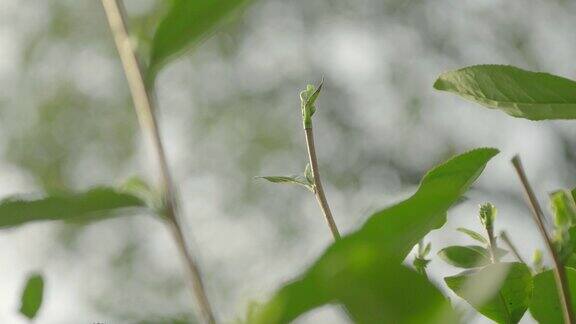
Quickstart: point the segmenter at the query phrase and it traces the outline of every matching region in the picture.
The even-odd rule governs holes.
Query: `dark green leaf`
[[[512,116],[534,120],[557,119],[576,119],[576,82],[565,78],[545,73],[526,71],[512,66],[498,65],[477,65],[441,74],[434,84],[435,89],[451,92],[489,108],[499,109]]]
[[[39,274],[35,274],[28,277],[26,284],[22,292],[21,299],[20,313],[24,315],[30,319],[34,318],[39,310],[42,304],[43,298],[44,282],[43,277]]]
[[[559,301],[553,270],[548,270],[534,276],[534,291],[530,307],[530,312],[535,319],[540,323],[553,324],[564,324],[562,308]],[[572,309],[576,311],[576,299],[574,298],[576,295],[576,270],[571,268],[565,268],[569,286],[569,290],[572,297]]]
[[[467,235],[473,239],[482,243],[487,244],[488,244],[488,240],[481,234],[475,231],[469,229],[463,228],[458,228],[457,230]]]
[[[491,263],[490,252],[486,249],[480,246],[450,246],[439,251],[438,256],[448,263],[456,267],[465,268],[471,268],[480,267]]]
[[[465,300],[476,309],[480,313],[498,323],[518,323],[523,316],[529,304],[532,293],[533,287],[532,277],[529,269],[525,264],[519,263],[498,263],[489,265],[478,271],[468,271],[456,276],[444,278],[447,285],[459,296]]]
[[[346,306],[353,319],[358,323],[452,323],[453,316],[447,302],[437,289],[423,277],[400,265],[412,248],[430,231],[445,224],[447,211],[480,175],[486,164],[498,151],[494,149],[477,149],[454,158],[430,171],[424,178],[416,193],[406,200],[372,215],[360,230],[346,236],[332,244],[325,252],[300,278],[285,286],[252,318],[251,323],[264,323],[269,324],[290,322],[307,311],[328,303],[340,303]]]
[[[90,190],[86,192],[78,193],[57,194],[42,198],[33,199],[20,197],[10,198],[4,200],[0,202],[0,228],[5,227],[11,227],[35,221],[50,220],[60,220],[73,221],[94,220],[116,215],[119,209],[133,207],[144,207],[144,202],[138,198],[129,194],[116,191],[115,189],[102,187]]]
[[[247,4],[250,0],[172,0],[171,5],[167,13],[159,23],[152,41],[151,54],[149,65],[148,78],[150,84],[153,80],[154,76],[165,63],[182,52],[199,43],[241,8]]]

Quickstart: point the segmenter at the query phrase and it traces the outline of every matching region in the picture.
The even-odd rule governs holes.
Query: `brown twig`
[[[147,136],[151,144],[160,169],[160,186],[164,201],[164,212],[168,225],[180,254],[184,261],[192,291],[197,300],[200,311],[205,322],[211,324],[216,322],[202,281],[199,269],[187,246],[186,240],[178,216],[177,195],[173,184],[164,149],[160,136],[153,103],[150,93],[147,91],[141,69],[131,43],[126,25],[126,21],[122,4],[119,0],[102,0],[103,5],[119,54],[128,83],[141,129]]]
[[[507,233],[508,232],[502,231],[500,233],[500,237],[511,251],[512,251],[512,253],[516,258],[519,262],[526,264],[526,263],[521,256],[515,246],[510,239]]]
[[[544,215],[539,203],[530,185],[526,176],[521,162],[519,156],[515,155],[512,160],[512,163],[521,182],[531,207],[534,219],[542,236],[544,239],[547,248],[552,257],[555,267],[554,271],[557,289],[563,310],[564,322],[567,324],[574,324],[575,322],[574,313],[571,307],[571,299],[568,282],[564,266],[561,262],[557,253],[549,236],[546,228],[544,224]]]

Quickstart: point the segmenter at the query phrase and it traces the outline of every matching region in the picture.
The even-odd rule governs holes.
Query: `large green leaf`
[[[451,92],[489,108],[499,109],[512,116],[534,120],[557,119],[576,119],[576,82],[565,78],[545,73],[527,71],[512,66],[500,65],[477,65],[441,74],[434,84],[435,89]]]
[[[150,83],[158,70],[172,58],[187,49],[198,43],[210,34],[213,30],[224,22],[228,18],[249,2],[251,0],[172,0],[171,5],[167,13],[162,19],[157,28],[152,43],[148,77]]]
[[[137,207],[144,207],[144,202],[135,196],[125,193],[117,191],[111,188],[100,187],[81,193],[77,193],[57,194],[42,198],[33,199],[18,197],[9,198],[0,202],[0,228],[11,227],[34,221],[49,220],[63,220],[72,221],[93,220],[111,216],[116,214],[114,212],[122,208]]]
[[[307,311],[328,303],[340,303],[346,306],[354,320],[359,323],[450,323],[454,317],[445,298],[425,278],[403,267],[401,263],[412,248],[430,231],[445,224],[447,211],[480,175],[486,164],[499,151],[487,148],[474,150],[456,157],[430,171],[424,178],[416,193],[406,200],[372,215],[360,230],[346,236],[332,244],[325,252],[300,278],[285,286],[251,318],[251,323],[273,324],[290,322]]]
[[[564,324],[562,308],[559,301],[553,270],[548,270],[538,274],[534,278],[534,291],[530,307],[530,311],[532,315],[539,323],[552,324]],[[572,297],[571,301],[573,310],[576,310],[576,270],[572,268],[566,268],[566,273],[568,280],[570,293]]]
[[[490,256],[490,252],[486,248],[479,246],[451,246],[443,249],[438,252],[438,256],[448,263],[456,267],[465,268],[474,268],[486,265],[491,262]]]
[[[43,277],[39,274],[34,274],[29,276],[22,292],[21,299],[20,313],[24,315],[30,319],[34,318],[39,310],[42,304],[44,292],[44,282]]]
[[[524,263],[495,263],[487,266],[478,271],[467,271],[460,275],[444,278],[447,285],[459,296],[464,299],[469,303],[479,312],[489,318],[498,323],[518,323],[523,316],[528,307],[532,293],[533,287],[532,277],[529,269]]]

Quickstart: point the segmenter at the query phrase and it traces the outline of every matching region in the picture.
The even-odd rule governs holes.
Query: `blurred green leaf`
[[[32,319],[35,317],[40,308],[42,304],[44,291],[44,281],[42,275],[38,274],[34,274],[28,277],[21,296],[21,300],[20,313],[26,316],[27,318]]]
[[[550,198],[551,208],[554,214],[555,226],[558,228],[564,228],[566,229],[576,222],[576,204],[575,204],[571,194],[568,192],[563,190],[559,190],[549,194]]]
[[[307,181],[310,185],[314,185],[314,176],[310,165],[309,162],[306,166],[305,170],[304,175]]]
[[[445,278],[445,281],[451,290],[470,304],[480,313],[498,323],[518,323],[523,316],[528,307],[532,293],[533,287],[532,277],[529,269],[524,263],[497,263],[486,266],[478,271],[467,271],[459,275]]]
[[[489,160],[499,152],[495,149],[486,148],[474,150],[456,157],[430,171],[424,178],[416,193],[407,200],[373,214],[360,230],[346,236],[332,244],[325,252],[300,278],[285,286],[253,316],[250,322],[271,324],[290,322],[305,312],[328,303],[340,303],[345,305],[353,319],[358,323],[451,323],[455,318],[446,300],[435,287],[423,277],[400,265],[409,252],[428,232],[445,224],[447,211],[480,175]]]
[[[479,246],[451,246],[443,249],[438,252],[438,256],[446,262],[456,267],[465,268],[474,268],[484,266],[491,263],[490,252],[486,248]]]
[[[441,74],[434,84],[435,89],[451,92],[471,101],[478,103],[486,107],[499,109],[512,116],[534,120],[557,119],[576,119],[576,82],[565,78],[545,73],[527,71],[512,66],[500,65],[477,65]]]
[[[260,176],[255,178],[260,179],[264,179],[268,181],[273,183],[288,184],[293,184],[302,186],[311,191],[313,191],[313,189],[306,179],[304,179],[299,176]]]
[[[482,243],[487,244],[488,244],[488,240],[481,234],[475,231],[469,229],[463,228],[458,228],[457,230],[467,235],[473,239]]]
[[[250,0],[172,0],[171,5],[167,13],[161,20],[157,28],[152,41],[150,58],[147,78],[149,83],[152,83],[155,76],[163,65],[182,52],[199,43],[241,8],[247,4]]]
[[[534,276],[534,290],[532,300],[530,304],[530,312],[535,319],[540,323],[553,324],[564,324],[562,308],[559,301],[553,270],[547,270]],[[573,310],[576,310],[576,300],[574,296],[576,296],[576,270],[571,268],[565,268],[569,286],[570,293],[573,298],[571,301]]]
[[[113,216],[118,209],[133,207],[144,207],[145,205],[143,201],[132,195],[120,192],[112,188],[100,187],[85,192],[77,193],[61,193],[42,198],[33,199],[21,197],[14,197],[6,199],[0,202],[0,228],[12,227],[35,221],[50,220],[81,221],[86,220],[95,220]]]

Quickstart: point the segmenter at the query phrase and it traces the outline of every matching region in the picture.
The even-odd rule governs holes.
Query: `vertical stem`
[[[494,235],[494,231],[492,226],[491,226],[487,228],[486,228],[489,240],[489,248],[492,261],[492,263],[496,263],[500,261],[499,260],[497,253],[497,246],[496,239]]]
[[[513,244],[508,236],[507,232],[503,231],[501,232],[500,233],[500,237],[512,252],[513,254],[519,262],[527,264],[526,263],[520,255],[514,244]]]
[[[147,92],[139,63],[132,47],[127,28],[122,3],[118,0],[102,0],[103,5],[119,54],[128,83],[141,129],[151,143],[154,154],[159,166],[160,188],[163,195],[165,217],[179,252],[184,262],[187,272],[188,280],[193,293],[196,297],[199,308],[205,323],[214,324],[215,320],[201,277],[199,269],[187,246],[186,240],[179,219],[178,212],[177,195],[172,180],[164,148],[160,136],[151,94]]]
[[[544,224],[544,215],[539,203],[530,185],[526,176],[519,156],[514,156],[512,163],[523,186],[527,197],[530,203],[535,221],[541,234],[544,239],[547,248],[552,257],[555,267],[554,271],[557,288],[563,311],[564,321],[567,324],[572,324],[576,323],[572,306],[568,282],[564,266],[561,262],[549,236],[546,228]]]
[[[335,240],[340,239],[340,235],[337,226],[333,217],[325,195],[320,176],[314,142],[313,130],[311,126],[305,128],[306,141],[309,159],[310,164],[314,179],[314,192],[316,199],[322,210],[330,230]]]

